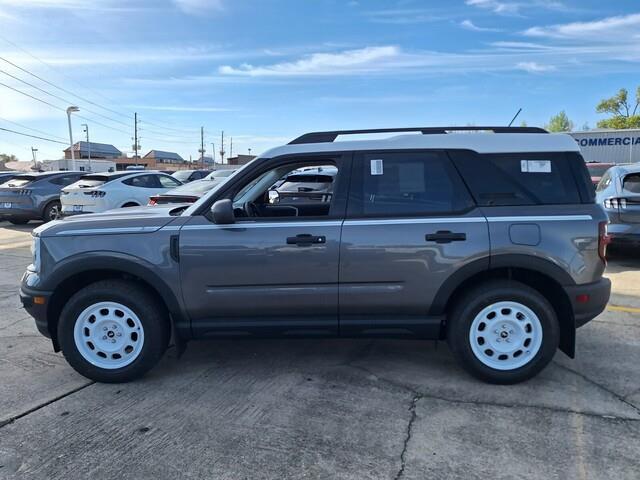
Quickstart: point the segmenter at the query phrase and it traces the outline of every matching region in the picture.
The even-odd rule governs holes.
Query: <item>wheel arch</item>
[[[48,302],[47,311],[48,328],[56,351],[59,347],[57,337],[57,326],[60,314],[65,304],[72,295],[83,287],[101,280],[110,279],[122,279],[136,282],[142,286],[162,305],[168,310],[171,322],[172,332],[185,339],[190,336],[190,323],[185,315],[178,297],[168,284],[156,273],[140,259],[127,258],[120,255],[102,255],[102,252],[92,252],[92,256],[82,255],[66,262],[49,275],[46,282],[41,288],[53,292]]]
[[[434,299],[429,314],[434,315],[441,315],[449,312],[460,296],[472,286],[494,279],[504,279],[517,281],[529,286],[537,291],[550,301],[556,313],[560,328],[560,350],[573,359],[575,352],[575,320],[572,306],[569,298],[563,286],[576,285],[571,276],[558,266],[549,261],[525,255],[504,255],[476,261],[463,267],[454,273],[440,288]]]

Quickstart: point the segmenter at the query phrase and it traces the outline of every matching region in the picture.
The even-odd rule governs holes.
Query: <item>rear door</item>
[[[340,256],[340,326],[342,334],[413,334],[433,337],[439,334],[442,319],[430,316],[438,291],[453,273],[468,264],[481,271],[489,266],[489,239],[486,219],[476,207],[446,153],[435,151],[366,153],[355,155],[347,216],[343,226]]]

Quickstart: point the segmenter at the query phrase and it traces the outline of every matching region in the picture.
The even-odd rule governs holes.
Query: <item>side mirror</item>
[[[280,199],[279,192],[276,190],[269,190],[268,195],[268,200],[270,204],[275,204],[279,203]]]
[[[235,220],[232,201],[229,199],[223,199],[215,202],[211,208],[214,223],[219,224],[233,224]]]

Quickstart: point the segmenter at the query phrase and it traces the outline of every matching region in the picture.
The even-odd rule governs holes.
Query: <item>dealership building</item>
[[[624,130],[594,130],[569,133],[576,141],[580,147],[584,159],[588,162],[615,163],[615,164],[640,162],[640,129],[626,129]]]

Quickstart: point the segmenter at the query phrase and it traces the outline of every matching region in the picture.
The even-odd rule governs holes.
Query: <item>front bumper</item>
[[[52,333],[49,328],[49,320],[47,315],[47,311],[52,292],[47,292],[31,288],[25,285],[23,280],[19,293],[20,299],[24,309],[34,318],[38,331],[47,338],[52,338]]]
[[[593,283],[573,286],[564,286],[565,290],[571,302],[574,315],[576,329],[589,322],[603,312],[610,298],[611,286],[610,280],[606,278],[602,278],[598,281]]]

